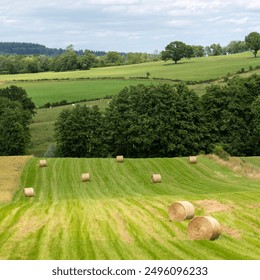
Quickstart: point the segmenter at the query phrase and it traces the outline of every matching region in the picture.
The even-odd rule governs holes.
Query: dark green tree
[[[257,75],[246,79],[236,78],[229,81],[227,85],[222,87],[215,85],[208,87],[206,94],[202,98],[202,103],[204,111],[204,116],[207,123],[206,128],[207,133],[205,135],[207,143],[207,152],[211,152],[214,145],[218,144],[222,146],[229,154],[239,156],[252,154],[252,128],[251,130],[252,114],[251,105],[259,94],[260,79]]]
[[[22,105],[16,101],[12,101],[4,97],[0,97],[0,155],[21,155],[25,154],[29,141],[30,137],[28,125],[29,125],[31,117],[29,112],[23,109]]]
[[[255,57],[257,56],[257,53],[260,48],[260,33],[256,32],[252,32],[245,37],[245,41],[247,45],[252,51]]]
[[[260,95],[258,95],[257,99],[252,103],[251,108],[253,117],[252,124],[252,128],[251,126],[252,132],[252,140],[251,144],[253,152],[252,155],[259,156],[260,156]]]
[[[67,109],[62,111],[57,120],[55,124],[56,138],[57,144],[57,148],[56,152],[58,156],[65,157],[103,157],[102,140],[102,127],[103,119],[98,107],[94,106],[90,108],[85,106],[81,106],[77,105],[73,110]]]
[[[97,62],[97,60],[96,56],[89,51],[90,50],[85,50],[84,55],[78,57],[78,62],[79,68],[84,70],[88,70],[94,66]]]
[[[166,46],[164,51],[162,51],[161,56],[162,60],[166,61],[171,59],[172,60],[176,63],[175,64],[180,60],[185,57],[188,58],[192,57],[193,53],[192,47],[187,45],[184,43],[180,41],[175,41],[173,42],[172,42]]]
[[[196,94],[183,85],[173,86],[166,84],[146,86],[144,85],[133,86],[124,89],[110,102],[110,106],[106,113],[106,140],[108,141],[109,151],[110,155],[123,154],[129,157],[164,157],[181,156],[196,153],[202,148],[202,134],[201,111],[200,100]]]
[[[0,97],[4,97],[7,98],[12,101],[17,101],[22,105],[23,109],[28,111],[33,115],[37,112],[35,111],[36,107],[33,101],[28,96],[26,90],[21,87],[16,87],[18,86],[11,85],[11,86],[4,88],[0,89]]]

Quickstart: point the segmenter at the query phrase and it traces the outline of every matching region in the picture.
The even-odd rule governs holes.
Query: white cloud
[[[193,22],[190,20],[170,20],[172,21],[168,21],[167,23],[169,26],[176,27],[183,27],[188,26]]]
[[[68,42],[74,44],[76,48],[89,48],[88,43],[94,49],[100,49],[105,46],[119,51],[123,49],[134,48],[129,51],[147,51],[157,49],[163,49],[168,41],[173,38],[189,44],[201,44],[208,45],[217,41],[223,45],[234,39],[239,39],[243,40],[245,35],[252,31],[259,31],[259,22],[260,0],[255,0],[72,0],[0,0],[0,24],[4,27],[0,29],[0,41],[24,41],[39,42],[51,47],[65,47]]]
[[[225,22],[230,23],[237,25],[239,25],[246,24],[249,20],[249,18],[248,17],[244,17],[242,18],[232,18],[225,20]]]

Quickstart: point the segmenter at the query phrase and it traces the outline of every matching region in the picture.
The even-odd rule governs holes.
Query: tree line
[[[213,85],[208,87],[205,93],[201,98],[192,90],[183,84],[174,85],[168,84],[151,85],[147,86],[142,84],[125,88],[116,96],[112,99],[106,112],[102,114],[97,106],[89,107],[79,105],[72,109],[66,109],[62,111],[57,120],[55,126],[57,147],[55,155],[61,157],[108,157],[122,154],[127,157],[171,157],[186,156],[201,153],[211,153],[219,146],[231,155],[238,156],[245,156],[260,155],[260,76],[254,75],[248,78],[241,78],[237,77],[229,80],[225,86]]]
[[[233,54],[243,52],[250,49],[253,53],[254,57],[256,57],[257,53],[260,49],[260,34],[257,32],[252,32],[245,37],[245,41],[231,41],[228,46],[223,48],[218,44],[213,44],[204,48],[201,46],[191,46],[184,43],[180,41],[174,41],[170,43],[166,46],[164,51],[162,51],[161,55],[161,59],[165,61],[172,60],[176,63],[183,58],[199,57],[205,55],[210,56],[214,56],[226,54]]]
[[[48,51],[51,50],[41,45],[36,44],[16,43],[3,43],[3,46],[10,50],[15,51],[17,49],[22,50],[27,46],[29,51],[35,55],[0,55],[0,69],[0,73],[14,74],[19,73],[32,73],[52,71],[60,72],[64,71],[85,70],[95,67],[117,66],[122,65],[142,63],[146,62],[157,61],[161,59],[166,61],[171,59],[176,63],[183,58],[201,57],[206,55],[213,56],[228,54],[233,54],[243,52],[248,50],[252,50],[255,58],[260,47],[260,34],[256,32],[252,32],[246,36],[244,41],[232,41],[225,47],[220,46],[220,44],[212,44],[209,46],[204,47],[200,45],[188,45],[183,42],[178,41],[170,42],[160,54],[157,50],[152,54],[138,52],[120,53],[115,51],[103,52],[95,52],[88,50],[82,51],[84,50],[75,51],[73,45],[69,45],[66,49],[67,50],[55,49],[49,52],[56,55],[52,56],[48,55]],[[23,53],[23,51],[17,51],[17,53]],[[1,54],[1,42],[0,44],[0,54]],[[37,53],[42,52],[42,54]]]
[[[71,45],[66,48],[66,50],[58,55],[52,57],[47,55],[0,55],[0,73],[5,74],[30,73],[44,72],[51,71],[60,72],[64,71],[85,70],[95,67],[117,66],[120,65],[141,63],[159,60],[159,54],[138,53],[129,53],[125,54],[114,51],[110,51],[106,53],[99,52],[95,52],[88,50],[78,52],[73,49],[75,48]]]

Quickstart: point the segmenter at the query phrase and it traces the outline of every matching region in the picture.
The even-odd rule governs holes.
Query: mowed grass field
[[[37,158],[29,160],[22,173],[20,185],[10,203],[0,204],[0,259],[157,259],[260,259],[260,241],[259,237],[260,221],[260,194],[259,181],[243,177],[218,164],[214,160],[200,156],[197,164],[189,164],[187,158],[127,159],[121,165],[111,158],[103,159],[49,159],[47,168],[39,168]],[[196,215],[210,215],[220,222],[222,229],[222,235],[215,241],[190,241],[187,234],[188,221],[180,222],[169,222],[168,206],[178,200],[188,200],[196,206]],[[33,198],[26,198],[23,194],[23,187],[34,187],[37,195]],[[163,181],[158,184],[152,184],[150,178],[152,173],[160,173]],[[81,182],[81,174],[85,172],[90,172],[91,182]]]

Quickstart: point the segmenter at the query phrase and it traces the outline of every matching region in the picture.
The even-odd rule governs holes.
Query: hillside
[[[0,174],[0,204],[3,203],[10,202],[20,182],[19,183],[19,178],[22,170],[26,163],[31,157],[29,156],[14,156],[10,157],[6,156],[0,156],[0,167],[1,165]]]
[[[96,68],[86,71],[61,72],[57,73],[53,72],[30,74],[4,75],[0,75],[0,86],[1,88],[13,85],[19,86],[24,88],[35,103],[37,107],[42,106],[47,103],[59,102],[65,99],[69,102],[94,99],[102,99],[106,97],[115,95],[121,91],[125,86],[136,85],[140,83],[147,84],[165,82],[169,83],[180,81],[193,83],[189,87],[199,95],[205,94],[205,88],[211,84],[224,84],[229,72],[229,78],[238,74],[243,77],[256,73],[260,74],[260,63],[259,58],[253,58],[251,52],[239,53],[241,54],[221,56],[196,58],[188,60],[181,60],[177,65],[169,61],[166,63],[162,61],[123,66]],[[49,146],[54,142],[53,131],[53,123],[55,122],[57,115],[64,107],[49,110],[43,109],[38,109],[31,128],[32,141],[29,152],[37,156],[43,156]],[[91,102],[87,104],[91,104],[102,105],[102,109],[106,106],[108,101],[95,102]],[[150,78],[147,80],[147,73],[150,73]]]
[[[252,180],[232,172],[209,158],[199,157],[198,164],[189,164],[186,158],[150,159],[127,159],[121,165],[113,159],[50,159],[46,168],[39,168],[37,159],[31,159],[23,170],[20,186],[15,195],[11,204],[1,204],[0,209],[0,259],[260,259],[259,229],[260,225],[260,197],[259,180]],[[222,227],[222,235],[216,241],[190,241],[187,235],[188,221],[180,222],[170,222],[167,210],[169,205],[178,200],[188,200],[196,206],[196,215],[211,215],[219,221]],[[33,198],[23,197],[23,187],[34,187],[37,195]],[[152,173],[161,173],[163,182],[159,184],[152,184],[150,178]],[[80,176],[84,172],[90,172],[91,181],[83,183]]]
[[[55,48],[49,48],[43,45],[32,43],[28,43],[22,42],[24,43],[18,42],[0,42],[0,54],[5,54],[30,55],[49,55],[51,56],[58,55],[64,52],[64,50]]]

